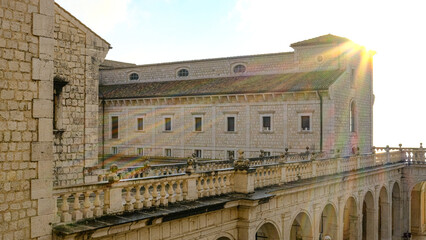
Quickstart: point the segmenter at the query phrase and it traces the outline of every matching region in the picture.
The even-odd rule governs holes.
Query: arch
[[[413,234],[414,235],[424,235],[426,232],[426,189],[425,191],[426,186],[426,182],[422,182],[418,183],[412,187],[411,196],[410,208],[411,216],[411,223],[410,230]]]
[[[226,232],[222,232],[218,234],[212,239],[217,240],[235,240],[235,238],[230,234]]]
[[[379,194],[378,203],[378,239],[390,239],[390,218],[389,214],[390,212],[389,205],[388,192],[385,186],[383,186],[380,190]]]
[[[351,195],[346,201],[343,214],[343,240],[357,240],[358,238],[358,223],[357,204],[355,198]]]
[[[402,236],[401,227],[401,190],[398,182],[395,182],[392,187],[392,196],[391,194],[392,202],[392,209],[391,216],[392,220],[391,229],[392,239],[400,239],[400,236]]]
[[[313,234],[311,220],[309,216],[306,212],[300,212],[294,219],[291,226],[290,235],[290,240],[309,240],[313,239]]]
[[[279,240],[280,238],[278,228],[273,222],[269,221],[262,223],[258,228],[255,235],[255,239],[258,240],[268,239],[269,240]]]
[[[337,228],[338,230],[337,221],[337,216],[335,208],[333,204],[332,203],[328,203],[324,208],[320,217],[319,222],[320,222],[319,229],[319,235],[323,237],[320,238],[322,239],[326,236],[332,237],[330,238],[332,239],[337,239]]]
[[[371,191],[367,191],[365,195],[364,194],[364,199],[361,206],[362,206],[362,240],[367,240],[374,239],[374,228],[375,224],[374,221],[374,210],[375,212],[374,205],[374,199],[373,195]]]

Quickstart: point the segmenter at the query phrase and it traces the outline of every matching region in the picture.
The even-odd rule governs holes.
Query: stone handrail
[[[147,175],[120,180],[115,170],[103,178],[105,180],[97,183],[63,187],[54,188],[54,196],[57,202],[56,207],[55,223],[69,223],[85,219],[140,209],[164,206],[182,201],[188,201],[235,192],[240,193],[248,193],[253,192],[258,188],[274,185],[288,183],[300,180],[346,172],[394,163],[419,164],[426,164],[426,151],[422,148],[393,148],[386,147],[384,151],[375,149],[372,154],[358,155],[347,157],[330,158],[321,153],[284,154],[280,156],[248,159],[240,158],[232,163],[228,161],[206,161],[199,163],[190,163],[174,167],[169,164],[165,164],[153,167],[160,169],[163,173],[152,176]],[[164,169],[181,169],[178,171],[174,170],[164,173]]]

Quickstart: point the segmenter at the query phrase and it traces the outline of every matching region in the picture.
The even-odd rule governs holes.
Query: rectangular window
[[[170,157],[172,156],[172,150],[170,149],[165,149],[165,156]]]
[[[197,149],[195,150],[194,151],[194,152],[197,158],[202,158],[202,150]]]
[[[267,151],[264,151],[263,153],[265,157],[267,157],[271,156],[271,152]]]
[[[169,117],[165,117],[164,120],[164,126],[165,126],[164,130],[167,131],[171,131],[172,129],[172,119]]]
[[[201,132],[202,130],[202,118],[200,117],[196,117],[194,118],[195,122],[195,131],[197,131]]]
[[[119,123],[118,116],[112,116],[111,119],[111,138],[116,139],[118,138],[119,128]]]
[[[118,154],[118,147],[112,147],[111,149],[111,153],[114,154]]]
[[[227,131],[230,132],[234,132],[235,130],[235,117],[227,117]]]
[[[262,130],[265,131],[271,131],[272,129],[271,120],[271,116],[263,116],[262,119]]]
[[[235,159],[235,151],[231,150],[228,150],[227,153],[227,157],[226,155],[227,159],[231,160],[229,159]]]
[[[137,118],[137,130],[140,131],[144,130],[144,119],[142,118]]]
[[[139,156],[143,156],[144,154],[143,148],[137,148],[137,155]]]
[[[301,130],[304,131],[308,131],[312,130],[310,128],[310,116],[301,116]]]

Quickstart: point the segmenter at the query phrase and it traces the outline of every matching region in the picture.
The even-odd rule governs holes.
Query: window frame
[[[301,132],[308,133],[313,132],[313,120],[312,113],[308,113],[304,112],[306,113],[299,113],[298,116],[298,131]],[[302,117],[309,117],[309,128],[308,130],[304,130],[302,127]]]
[[[202,132],[204,131],[203,126],[203,116],[201,115],[193,115],[194,127],[193,131],[196,132]],[[200,118],[200,128],[201,129],[197,130],[197,120],[195,119]]]
[[[170,148],[164,148],[164,156],[167,157],[172,157],[172,149]],[[168,154],[169,151],[170,154]]]
[[[137,146],[136,151],[137,156],[144,156],[144,148],[140,147],[138,147]],[[142,154],[139,153],[142,152]]]
[[[273,127],[273,114],[260,114],[260,130],[261,132],[265,132],[270,133],[268,132],[273,132],[274,128]],[[264,124],[264,119],[265,117],[269,117],[270,119],[270,129],[265,129]]]
[[[349,132],[352,133],[357,133],[357,105],[355,100],[351,100],[349,107]]]
[[[173,130],[173,116],[171,115],[163,115],[163,132],[172,132]],[[170,118],[170,129],[167,129],[166,119],[169,118]]]
[[[128,79],[130,81],[136,81],[140,80],[140,77],[138,73],[136,72],[131,72],[130,74],[129,72]],[[133,76],[136,75],[137,77],[137,79],[132,79],[132,75]]]
[[[119,150],[118,152],[118,147],[117,146],[113,146],[112,148],[111,146],[111,154],[114,155],[118,154]]]
[[[120,139],[120,135],[119,126],[120,126],[119,121],[120,123],[119,119],[119,115],[110,115],[109,118],[110,119],[109,123],[109,127],[110,135],[109,134],[110,139]],[[114,137],[113,126],[113,118],[116,117],[117,119],[117,137]]]
[[[145,131],[144,120],[145,122],[144,118],[146,117],[142,116],[137,116],[136,121],[136,130],[140,132],[141,132]],[[139,126],[139,119],[142,119],[142,129],[139,128],[140,124]]]
[[[225,159],[230,160],[230,156],[229,153],[232,152],[233,154],[233,158],[235,161],[236,157],[236,150],[232,149],[228,149],[226,150],[225,151]]]
[[[227,114],[225,119],[226,119],[225,127],[225,131],[229,133],[236,133],[237,131],[237,115],[235,114]],[[233,118],[234,119],[233,126],[233,130],[229,130],[229,118]]]
[[[203,154],[203,153],[202,149],[194,149],[194,152],[197,158],[202,158]],[[197,152],[201,153],[198,155]]]
[[[233,65],[232,68],[232,73],[235,74],[243,74],[247,72],[247,66],[245,64],[239,63],[237,63]],[[239,69],[244,69],[244,71],[242,71]],[[236,71],[237,68],[239,68],[238,70],[240,71]],[[241,68],[242,67],[244,68]]]
[[[188,77],[189,75],[189,68],[179,68],[176,72],[176,77],[181,78]],[[186,72],[186,76],[185,74],[181,74],[183,73]]]

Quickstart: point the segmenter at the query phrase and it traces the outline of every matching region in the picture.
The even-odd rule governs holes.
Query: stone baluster
[[[68,203],[68,199],[70,195],[68,194],[64,194],[62,195],[61,196],[62,200],[61,213],[61,222],[70,222],[72,218],[71,219],[71,214],[69,213],[70,207]]]
[[[176,197],[176,201],[182,201],[183,199],[182,190],[181,188],[182,180],[178,180],[177,182],[176,180],[176,187],[175,191]]]
[[[198,196],[199,198],[203,197],[203,183],[204,179],[200,177],[197,182],[197,188]]]
[[[168,202],[172,203],[176,202],[176,198],[174,188],[174,183],[175,185],[176,181],[170,181],[168,187],[169,185],[168,192]]]
[[[102,192],[102,190],[97,190],[95,191],[94,208],[94,216],[97,217],[102,216],[103,211],[102,210],[101,205],[100,196]]]
[[[81,209],[80,201],[79,200],[79,196],[82,194],[78,192],[74,194],[74,198],[73,211],[72,216],[73,214],[73,220],[77,221],[81,219],[82,219],[83,215],[80,209]]]
[[[125,203],[126,201],[125,206],[125,210],[128,211],[133,210],[132,198],[131,193],[132,187],[126,187],[126,192]]]
[[[219,180],[220,178],[217,174],[215,177],[214,187],[215,189],[215,195],[219,195],[221,194],[221,190]]]
[[[209,193],[208,178],[206,177],[204,178],[202,179],[204,179],[203,190],[203,197],[208,196],[209,196],[210,191]]]
[[[84,218],[92,218],[93,216],[93,211],[91,209],[92,205],[90,201],[90,196],[91,192],[89,191],[88,191],[84,193],[84,200],[83,207],[84,205],[83,214]]]
[[[160,204],[158,190],[157,191],[159,184],[160,183],[154,183],[153,186],[152,196],[152,200],[153,206],[154,206],[158,207]]]
[[[225,175],[221,175],[220,178],[219,187],[220,191],[219,189],[219,194],[220,194],[226,193],[226,184],[224,179]]]
[[[152,184],[148,184],[144,185],[145,190],[144,192],[144,196],[143,194],[144,199],[143,201],[144,207],[149,208],[152,206],[151,195],[149,191],[149,189],[151,185]]]
[[[167,182],[163,182],[161,183],[160,198],[160,204],[163,206],[167,206],[168,204],[168,198],[165,196],[167,196],[166,191],[166,186]]]
[[[214,182],[215,178],[213,175],[213,173],[209,178],[210,182],[209,180],[209,196],[214,196],[215,194],[215,186]]]
[[[141,197],[140,191],[142,187],[142,185],[139,185],[135,187],[136,192],[135,194],[135,198],[134,207],[135,209],[139,209],[143,208],[142,195]]]

